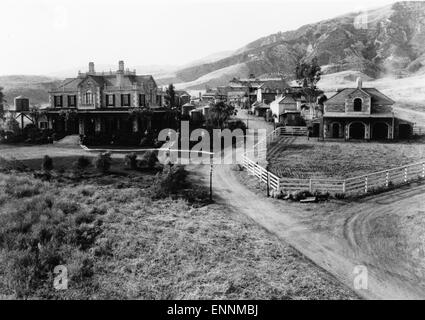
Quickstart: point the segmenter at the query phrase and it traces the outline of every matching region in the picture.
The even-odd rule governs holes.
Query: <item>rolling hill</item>
[[[59,84],[60,79],[45,76],[23,75],[11,75],[7,76],[0,76],[0,85],[3,89],[3,92],[5,96],[6,104],[12,105],[15,97],[22,95],[29,98],[32,105],[42,105],[48,103],[48,90],[53,87]]]
[[[372,78],[390,76],[405,77],[424,70],[425,60],[425,2],[399,2],[394,4],[360,13],[352,13],[316,23],[303,26],[293,31],[281,32],[264,37],[248,44],[223,59],[211,62],[194,65],[179,70],[171,77],[166,79],[188,89],[203,89],[205,85],[218,84],[224,84],[230,76],[246,76],[251,73],[259,75],[282,71],[289,75],[293,73],[296,63],[300,60],[308,60],[316,56],[325,73],[332,73],[350,70],[361,72]],[[236,66],[232,75],[232,66]],[[225,71],[225,77],[221,71]]]

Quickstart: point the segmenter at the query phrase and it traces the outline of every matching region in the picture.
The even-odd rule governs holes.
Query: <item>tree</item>
[[[206,118],[207,124],[210,127],[223,129],[225,124],[230,118],[232,115],[236,115],[237,112],[234,106],[229,105],[221,101],[212,106],[209,110],[209,112]]]
[[[15,119],[13,117],[9,117],[6,121],[5,125],[6,129],[6,131],[9,131],[14,133],[14,135],[16,135],[20,134],[21,129],[20,128],[19,122]]]
[[[307,97],[310,107],[323,92],[317,89],[317,84],[321,77],[321,67],[318,65],[317,58],[313,58],[310,63],[304,62],[299,62],[296,67],[295,71],[295,75],[297,83],[302,87],[302,91],[303,95]]]
[[[166,94],[165,98],[167,102],[167,105],[171,108],[177,107],[176,106],[176,96],[175,89],[173,84],[169,84],[168,88],[166,90]]]

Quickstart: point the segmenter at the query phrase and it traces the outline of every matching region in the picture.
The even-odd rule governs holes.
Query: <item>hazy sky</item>
[[[2,0],[0,20],[1,39],[0,60],[0,74],[47,74],[85,65],[90,61],[100,64],[116,64],[119,59],[125,60],[127,66],[146,65],[181,65],[217,52],[237,49],[258,38],[280,31],[292,30],[305,24],[322,20],[346,13],[383,5],[394,2],[386,0],[327,0],[323,1],[243,0],[142,0],[85,0]]]

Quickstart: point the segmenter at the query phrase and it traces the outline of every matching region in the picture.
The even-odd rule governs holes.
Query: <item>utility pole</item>
[[[211,162],[210,169],[210,202],[212,202],[212,181],[213,169],[213,165]]]

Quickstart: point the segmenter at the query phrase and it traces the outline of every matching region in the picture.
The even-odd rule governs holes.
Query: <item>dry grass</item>
[[[79,226],[96,225],[97,231],[94,241],[84,250],[69,243],[60,246],[63,254],[59,257],[68,268],[70,278],[69,289],[61,292],[53,290],[51,270],[33,291],[27,292],[29,298],[53,298],[172,299],[336,299],[357,298],[354,294],[342,286],[337,281],[297,252],[244,217],[231,215],[226,209],[219,205],[196,207],[182,200],[165,199],[154,201],[149,191],[155,177],[146,173],[134,172],[109,174],[100,176],[89,172],[86,177],[76,178],[66,172],[54,176],[50,181],[41,181],[32,177],[30,172],[13,172],[0,173],[0,185],[3,190],[12,186],[11,192],[0,192],[0,216],[33,203],[39,203],[39,198],[48,199],[49,212],[54,218],[69,217]],[[16,289],[8,283],[10,272],[7,251],[3,248],[0,252],[0,293],[3,298],[16,297]],[[35,167],[39,167],[38,163],[31,163]],[[88,213],[91,221],[86,221]],[[20,188],[27,190],[23,194]]]
[[[420,161],[425,159],[425,148],[423,143],[419,142],[390,142],[386,143],[376,142],[318,142],[316,138],[309,141],[304,137],[284,139],[269,147],[269,162],[271,171],[283,177],[298,178],[331,178],[340,179],[357,176],[369,173],[396,167]]]

